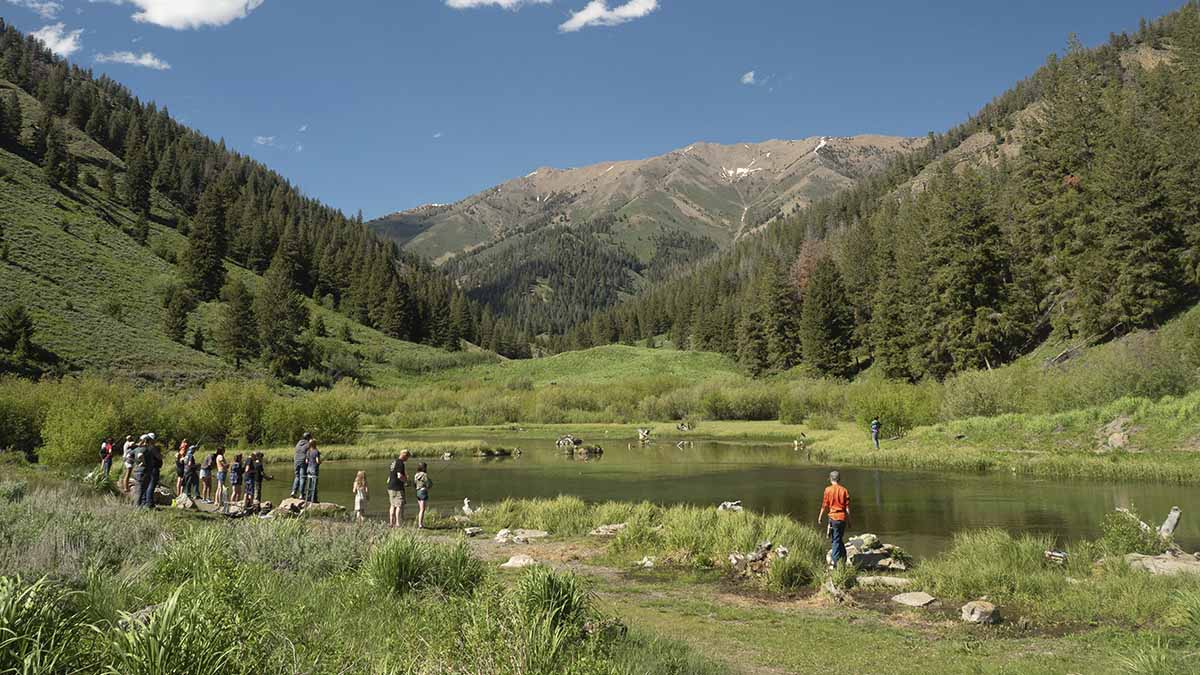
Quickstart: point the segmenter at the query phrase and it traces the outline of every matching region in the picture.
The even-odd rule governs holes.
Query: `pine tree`
[[[382,308],[380,330],[393,337],[406,340],[411,338],[414,321],[412,302],[407,286],[394,279],[391,286],[383,301]],[[443,336],[442,340],[449,339]]]
[[[224,306],[216,330],[215,337],[219,349],[224,356],[233,361],[235,369],[240,369],[243,362],[251,360],[260,354],[259,332],[254,309],[254,297],[242,281],[235,278],[226,284],[221,293]]]
[[[43,171],[47,181],[53,188],[70,182],[71,175],[70,156],[67,149],[62,129],[52,118],[45,122],[48,126],[45,136],[45,150],[42,155]]]
[[[775,260],[769,259],[760,281],[759,300],[761,304],[760,312],[763,322],[763,329],[767,342],[767,364],[769,369],[776,371],[783,371],[791,368],[800,362],[802,349],[798,329],[801,307],[794,288]]]
[[[125,194],[127,203],[138,215],[149,216],[151,204],[151,182],[152,170],[149,157],[144,142],[136,128],[131,132],[127,146],[126,157]]]
[[[837,377],[846,377],[851,374],[853,366],[851,338],[853,324],[840,274],[832,259],[826,258],[814,265],[807,287],[801,312],[800,329],[805,362],[820,372]]]
[[[908,314],[899,279],[895,273],[881,275],[874,297],[871,323],[869,332],[874,363],[886,377],[896,379],[913,379],[910,369],[909,354],[912,346],[908,339],[907,322],[912,319]],[[886,253],[885,260],[894,271],[894,263],[891,253]]]
[[[9,131],[9,119],[10,115],[6,102],[5,97],[0,96],[0,143],[5,143],[10,140]]]
[[[32,318],[23,304],[14,304],[6,307],[0,315],[0,350],[11,352],[19,351],[22,344],[29,345],[32,341],[35,325]]]
[[[20,145],[22,137],[24,123],[23,113],[19,98],[15,93],[9,97],[9,103],[6,109],[6,115],[7,133],[12,145]]]
[[[182,274],[186,284],[202,302],[216,299],[224,283],[226,272],[224,260],[227,249],[225,222],[225,191],[215,183],[202,194],[199,206],[188,235],[188,246],[181,262]]]
[[[45,158],[48,148],[49,135],[55,126],[54,116],[48,110],[44,112],[39,124],[34,128],[30,146],[34,156],[40,161]]]
[[[763,329],[763,320],[757,303],[752,301],[745,301],[743,312],[737,325],[737,347],[736,354],[738,362],[753,376],[757,376],[765,372],[769,368],[768,357],[767,339]]]
[[[195,300],[188,290],[179,286],[172,286],[165,291],[163,304],[164,310],[164,331],[171,340],[182,344],[185,339],[189,315],[195,307]]]
[[[101,188],[110,200],[116,201],[119,197],[117,189],[117,181],[111,163],[106,163],[101,179]]]
[[[309,319],[308,312],[301,295],[292,288],[288,272],[288,263],[281,254],[276,256],[267,272],[253,305],[263,356],[269,371],[277,377],[288,377],[297,374],[308,365],[309,357],[300,338],[307,327]]]

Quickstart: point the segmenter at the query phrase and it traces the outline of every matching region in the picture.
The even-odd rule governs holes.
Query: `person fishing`
[[[840,472],[836,470],[830,472],[829,479],[830,485],[824,489],[821,509],[817,519],[818,526],[828,512],[828,522],[827,531],[831,541],[831,567],[835,567],[840,561],[846,560],[847,555],[844,543],[844,536],[850,514],[850,495],[847,489],[840,484]]]
[[[881,423],[879,417],[875,416],[870,424],[870,430],[875,449],[879,449],[880,445],[880,439]]]
[[[291,487],[290,496],[293,498],[304,498],[306,495],[305,485],[307,456],[308,450],[313,438],[311,433],[304,432],[301,438],[296,444],[294,452],[294,479]]]

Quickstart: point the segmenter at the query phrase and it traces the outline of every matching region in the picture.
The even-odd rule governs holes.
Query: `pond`
[[[728,443],[698,440],[684,450],[665,440],[645,448],[628,448],[625,441],[606,443],[603,457],[580,462],[556,449],[551,441],[511,435],[486,438],[487,442],[503,447],[521,447],[524,453],[516,458],[489,460],[467,458],[410,460],[408,472],[414,475],[418,461],[427,461],[434,484],[429,505],[441,513],[457,513],[465,496],[476,506],[494,504],[505,498],[550,498],[560,495],[575,495],[586,501],[648,501],[660,504],[716,505],[725,500],[740,500],[747,509],[772,514],[785,514],[803,522],[814,522],[829,469],[839,468],[852,497],[852,532],[870,531],[920,557],[946,549],[956,531],[990,527],[1000,527],[1014,533],[1052,534],[1060,542],[1098,536],[1102,517],[1118,506],[1136,506],[1148,522],[1158,525],[1172,506],[1181,506],[1184,514],[1176,536],[1186,550],[1200,548],[1200,521],[1195,486],[1067,481],[1021,477],[997,473],[981,475],[861,468],[809,462],[788,444]],[[356,471],[366,469],[372,493],[367,517],[387,518],[386,473],[388,460],[347,460],[322,465],[319,498],[352,507],[351,487]],[[265,484],[264,498],[279,502],[290,486],[289,465],[272,466],[276,479]],[[415,515],[415,502],[410,488],[407,516]]]

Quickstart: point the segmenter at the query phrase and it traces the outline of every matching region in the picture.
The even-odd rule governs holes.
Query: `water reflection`
[[[714,505],[726,500],[741,500],[748,509],[788,515],[802,522],[814,522],[830,466],[813,463],[789,445],[748,445],[698,441],[685,449],[663,442],[646,448],[606,447],[604,455],[582,458],[560,452],[550,441],[535,442],[523,437],[497,436],[487,440],[508,447],[520,446],[524,453],[518,458],[491,460],[427,460],[434,483],[430,505],[443,513],[457,510],[466,496],[476,505],[494,503],[506,497],[550,497],[570,493],[588,501],[625,500]],[[1100,483],[1031,479],[1003,474],[985,476],[841,467],[844,483],[852,493],[853,531],[871,530],[921,556],[946,548],[956,530],[998,526],[1015,533],[1050,534],[1060,540],[1097,536],[1100,520],[1115,507],[1133,504],[1152,522],[1162,519],[1173,505],[1182,506],[1185,516],[1176,534],[1186,549],[1200,546],[1200,516],[1189,520],[1192,487],[1135,483]],[[322,496],[346,505],[352,505],[351,487],[356,470],[366,470],[373,493],[367,514],[386,517],[385,460],[331,462],[322,466]],[[289,486],[279,480],[266,484],[266,498],[278,500]]]

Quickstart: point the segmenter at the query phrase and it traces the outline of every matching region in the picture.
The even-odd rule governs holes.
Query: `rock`
[[[498,543],[529,543],[531,540],[544,538],[550,535],[548,532],[537,530],[531,530],[521,529],[511,530],[506,528],[499,531],[494,539]]]
[[[333,503],[318,502],[314,503],[307,503],[302,510],[302,514],[323,515],[328,515],[343,512],[347,509],[343,506]]]
[[[772,542],[767,541],[759,544],[754,553],[752,553],[747,559],[750,563],[765,561],[773,546]]]
[[[478,535],[483,533],[483,528],[479,527],[467,527],[463,529],[463,533],[468,537],[474,537]]]
[[[880,586],[896,588],[904,588],[912,585],[912,580],[900,577],[880,576],[862,576],[857,578],[857,584],[861,586]]]
[[[789,548],[782,546],[775,546],[774,550],[776,557],[781,558],[786,558],[789,554]]]
[[[925,607],[936,601],[936,598],[924,592],[908,592],[891,597],[892,601],[908,606],[918,608]]]
[[[729,560],[732,571],[736,574],[740,575],[746,572],[747,568],[748,560],[746,555],[739,553],[731,553],[729,556]]]
[[[1145,571],[1155,575],[1200,574],[1200,560],[1191,555],[1181,555],[1170,552],[1155,556],[1150,556],[1132,553],[1125,556],[1126,561],[1132,569]]]
[[[1047,550],[1043,552],[1045,561],[1058,565],[1065,565],[1068,560],[1068,555],[1066,552],[1059,550]]]
[[[475,512],[471,505],[469,498],[464,498],[463,501],[462,511],[464,515],[468,517],[472,516]]]
[[[992,603],[982,600],[978,600],[966,603],[961,609],[961,614],[962,620],[970,623],[985,624],[994,624],[999,622],[1001,618],[999,610]]]
[[[647,569],[655,567],[655,559],[651,557],[647,556],[641,560],[633,563],[635,567],[645,568]]]
[[[604,451],[599,445],[579,445],[572,447],[567,447],[565,454],[573,454],[577,457],[589,457],[602,455]]]
[[[274,507],[273,503],[269,501],[265,501],[260,503],[258,509],[260,513],[266,513],[272,511]]]
[[[736,501],[727,501],[723,502],[717,507],[719,511],[728,511],[739,512],[743,510],[740,499]]]
[[[594,529],[590,532],[590,536],[609,537],[615,536],[627,527],[627,523],[614,524],[602,525]]]
[[[199,510],[195,502],[187,495],[180,495],[174,500],[173,504],[174,508],[182,510],[189,510],[194,511]]]
[[[821,590],[839,603],[848,601],[850,598],[849,594],[835,585],[831,578],[827,578],[822,585]]]
[[[158,506],[172,506],[174,502],[174,495],[170,489],[163,486],[158,486],[155,490],[153,495],[155,504]]]
[[[447,452],[443,453],[442,458],[444,461],[448,461],[452,459],[453,455],[454,454],[450,452]]]
[[[297,514],[302,511],[306,503],[305,500],[293,498],[286,498],[279,503],[275,510],[281,513],[290,513]]]
[[[538,564],[538,562],[528,555],[521,554],[512,556],[507,562],[500,565],[501,568],[506,569],[517,569],[532,566]]]
[[[866,533],[852,538],[846,542],[847,550],[852,547],[861,552],[872,550],[882,549],[883,547],[877,535]]]

